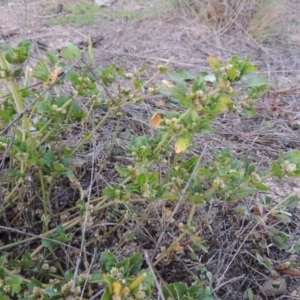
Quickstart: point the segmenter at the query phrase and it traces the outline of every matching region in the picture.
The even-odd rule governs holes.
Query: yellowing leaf
[[[174,252],[179,252],[183,251],[184,247],[183,247],[178,243],[177,243],[173,246],[172,250],[176,251]]]
[[[152,126],[154,129],[158,129],[160,126],[161,121],[163,120],[161,116],[159,114],[155,113],[152,117],[150,121],[151,128]]]
[[[228,106],[230,103],[231,102],[229,98],[225,97],[220,97],[220,101],[222,105],[222,109],[220,110],[225,111],[226,111],[228,107]]]
[[[210,66],[213,70],[215,70],[220,67],[220,64],[219,60],[212,56],[209,56],[208,55],[207,60]]]
[[[225,104],[229,104],[230,103],[230,99],[226,97],[220,97],[220,101]]]
[[[165,210],[164,214],[167,220],[168,219],[170,218],[172,214],[172,210],[168,208],[165,208]]]
[[[44,81],[44,87],[46,87],[46,88],[50,86],[55,83],[56,80],[61,71],[61,67],[57,67],[59,68],[54,69],[51,73],[49,77],[45,83]]]
[[[112,287],[113,285],[113,295],[116,296],[120,296],[121,294],[122,287],[120,283],[118,282],[113,282]]]
[[[132,291],[137,288],[138,288],[139,285],[147,278],[147,274],[146,273],[142,273],[142,274],[135,278],[135,279],[129,286],[130,291]]]
[[[175,143],[175,153],[181,153],[185,151],[189,146],[191,141],[191,139],[189,135],[183,135],[179,137]]]

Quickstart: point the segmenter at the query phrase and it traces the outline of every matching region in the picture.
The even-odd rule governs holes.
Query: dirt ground
[[[195,153],[200,154],[205,143],[208,149],[205,155],[209,159],[213,150],[229,146],[236,157],[241,157],[245,154],[260,166],[265,166],[278,157],[280,151],[286,152],[292,149],[300,149],[300,34],[288,28],[283,42],[277,35],[263,44],[258,42],[243,30],[234,24],[223,28],[211,28],[197,19],[178,14],[154,18],[145,16],[150,4],[136,0],[120,0],[100,12],[104,15],[116,15],[117,11],[140,13],[144,18],[115,18],[96,18],[91,24],[79,27],[72,24],[60,25],[49,25],[48,19],[55,19],[58,1],[0,1],[0,33],[7,43],[12,45],[22,39],[30,39],[35,45],[32,63],[48,49],[60,49],[69,41],[85,51],[89,34],[94,42],[95,65],[108,66],[112,64],[131,70],[146,66],[151,69],[156,62],[165,62],[173,56],[172,68],[176,70],[183,69],[196,74],[209,69],[206,59],[208,55],[212,55],[224,61],[233,55],[237,55],[243,58],[250,57],[252,61],[269,80],[271,85],[270,91],[260,100],[258,113],[256,117],[248,119],[241,115],[223,115],[212,123],[216,133],[197,137]],[[214,234],[207,232],[205,238],[209,247],[209,253],[199,258],[198,262],[191,262],[186,256],[175,258],[173,264],[166,266],[158,266],[158,271],[162,278],[177,281],[188,279],[188,283],[192,282],[192,269],[202,265],[214,275],[210,284],[215,296],[221,299],[246,299],[244,294],[248,287],[257,292],[257,299],[265,299],[263,295],[259,296],[259,288],[269,276],[262,268],[257,270],[245,247],[237,254],[238,247],[227,247],[226,243],[233,243],[229,219],[234,218],[234,212],[223,217],[220,209],[221,203],[215,203],[214,212]],[[289,179],[282,185],[270,178],[273,196],[280,201],[286,196],[292,194],[300,196],[300,179]],[[300,299],[299,280],[291,276],[286,276],[287,291],[282,295],[267,299]],[[156,103],[155,99],[148,104],[152,109],[145,105],[130,111],[138,118],[150,118]],[[107,249],[124,256],[135,248],[153,250],[153,246],[137,244],[128,245]],[[300,205],[293,217],[293,225],[286,230],[293,232],[295,242],[300,236]],[[300,20],[300,4],[296,1],[291,1],[291,11]],[[289,259],[288,255],[278,252],[269,255],[271,260]],[[68,13],[68,7],[72,1],[60,1],[63,6],[62,13]],[[151,239],[155,241],[155,234],[142,232],[147,236],[153,234]],[[202,211],[198,213],[199,220],[206,213]],[[206,212],[211,211],[212,207],[206,207]],[[295,258],[300,264],[300,257]]]

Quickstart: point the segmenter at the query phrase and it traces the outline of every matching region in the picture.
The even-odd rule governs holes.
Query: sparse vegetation
[[[49,15],[54,14],[53,18],[46,19],[45,22],[49,25],[59,24],[60,25],[65,25],[69,24],[75,27],[81,27],[85,25],[91,25],[99,16],[101,12],[101,8],[97,5],[93,3],[89,2],[82,1],[80,2],[76,2],[72,3],[65,9],[61,15],[56,15],[54,9],[49,10]]]
[[[254,117],[256,101],[268,90],[265,77],[248,77],[257,70],[248,59],[240,60],[236,55],[224,64],[212,56],[207,59],[213,73],[189,74],[184,71],[174,72],[168,77],[170,61],[156,66],[157,71],[148,79],[141,79],[145,68],[132,72],[113,66],[92,70],[76,47],[70,43],[61,51],[62,61],[55,51],[49,51],[44,59],[39,61],[32,72],[23,67],[30,55],[31,47],[30,42],[21,42],[16,48],[3,47],[0,54],[0,79],[9,86],[10,94],[2,98],[0,147],[4,172],[1,176],[2,215],[10,225],[1,229],[8,230],[13,241],[1,246],[0,250],[7,252],[1,256],[1,283],[0,290],[4,299],[18,295],[24,299],[61,299],[91,297],[96,294],[95,283],[104,288],[100,299],[146,299],[151,298],[155,275],[150,269],[162,263],[170,263],[175,255],[180,255],[187,245],[191,256],[196,258],[197,253],[208,253],[207,247],[201,233],[210,221],[203,219],[201,227],[194,219],[196,210],[217,197],[226,203],[239,203],[248,196],[262,193],[262,199],[253,216],[255,221],[247,234],[256,236],[256,244],[251,251],[259,263],[272,270],[272,264],[260,254],[268,250],[270,241],[280,249],[288,250],[287,244],[295,241],[287,233],[280,230],[279,224],[291,222],[290,212],[298,203],[297,197],[289,196],[270,209],[266,209],[273,200],[263,194],[269,189],[263,182],[269,176],[276,176],[282,180],[286,176],[300,176],[300,152],[294,151],[274,162],[271,170],[257,170],[245,155],[243,161],[235,160],[228,149],[216,151],[211,164],[204,164],[199,157],[189,154],[195,134],[211,131],[210,123],[216,116],[225,112],[244,112],[250,117]],[[129,105],[138,104],[158,93],[168,94],[179,106],[177,111],[155,113],[148,123],[156,132],[132,137],[123,154],[128,157],[128,163],[115,167],[120,177],[103,188],[97,196],[91,197],[94,173],[103,171],[103,166],[97,166],[95,154],[92,159],[92,169],[88,186],[84,189],[80,173],[75,164],[75,158],[83,152],[85,145],[93,143],[98,131],[108,122],[116,124],[107,155],[111,155],[119,134],[120,121],[124,120],[132,129],[137,128],[126,115],[124,108]],[[101,255],[100,268],[94,269],[100,253],[92,249],[115,232],[125,222],[139,222],[141,227],[155,217],[151,214],[151,205],[162,201],[166,204],[171,201],[176,204],[172,211],[165,210],[165,221],[168,226],[174,226],[173,236],[166,245],[155,250],[148,271],[140,272],[143,262],[140,252],[118,263],[113,254],[105,253]],[[183,299],[189,295],[189,299],[213,299],[212,292],[199,277],[192,288],[178,282],[163,288],[163,295]],[[66,209],[54,207],[51,198],[56,188],[64,189],[67,183],[78,194],[75,205]],[[97,227],[97,217],[102,213],[114,215],[115,224],[106,234],[93,236],[93,228]],[[65,248],[76,253],[76,267],[71,271],[63,260],[57,259]],[[182,205],[189,206],[189,211],[185,222],[174,223],[176,215]],[[28,238],[19,238],[19,229],[29,225],[35,228]],[[65,136],[65,131],[69,134],[78,127],[75,145]],[[30,87],[34,78],[43,83],[43,89],[34,90]],[[244,79],[243,90],[239,89],[239,102],[234,85]],[[72,85],[74,93],[63,93],[63,85]],[[23,78],[24,90],[17,86],[15,78]],[[135,237],[129,230],[125,235],[127,240]],[[241,206],[240,214],[244,215],[250,213]],[[141,206],[146,206],[146,214],[139,212]],[[33,217],[33,221],[27,221],[29,214]],[[54,87],[56,92],[49,93],[49,89]],[[81,63],[81,71],[74,69]],[[94,117],[101,110],[101,117]],[[26,250],[19,249],[26,243]],[[70,66],[66,61],[75,61]],[[165,228],[158,239],[164,236]],[[187,76],[192,84],[185,81]],[[16,212],[11,217],[9,211]]]
[[[214,0],[210,1],[204,0],[186,0],[182,1],[174,0],[164,0],[161,4],[157,4],[160,11],[166,11],[158,5],[165,5],[167,13],[171,13],[176,15],[181,14],[198,18],[207,25],[210,30],[222,34],[231,32],[233,30],[242,30],[247,33],[258,42],[263,43],[275,37],[280,42],[285,42],[287,30],[290,26],[294,27],[299,22],[297,18],[286,18],[287,15],[291,16],[291,11],[298,8],[296,6],[290,5],[289,1],[283,0],[260,0],[242,1],[236,0],[232,1],[220,0]]]
[[[13,46],[0,39],[0,209],[0,299],[96,299],[109,300],[156,299],[175,300],[202,299],[252,299],[287,294],[298,297],[300,290],[289,290],[289,278],[299,276],[300,230],[299,199],[290,187],[285,195],[278,192],[286,182],[300,176],[300,155],[297,136],[299,123],[291,113],[295,103],[282,104],[284,89],[274,87],[268,66],[268,78],[247,58],[234,55],[227,48],[224,62],[210,55],[192,71],[187,67],[179,68],[175,60],[162,58],[176,50],[171,47],[148,61],[149,46],[135,48],[128,56],[145,57],[145,66],[122,63],[102,65],[95,59],[91,30],[87,42],[76,44],[87,49],[82,52],[71,42],[37,54],[34,41],[19,41]],[[172,1],[164,1],[142,4],[131,12],[127,7],[116,10],[96,7],[91,1],[66,3],[63,15],[42,22],[80,27],[92,23],[99,17],[104,20],[134,21],[153,12],[172,23],[181,18],[192,18],[193,24],[205,25],[207,32],[226,39],[240,30],[258,46],[285,38],[281,16],[292,2],[271,0],[259,1]],[[263,147],[255,149],[255,154],[266,150],[265,143],[275,143],[273,129],[282,119],[296,138],[294,144],[288,143],[282,130],[279,136],[286,148],[274,148],[267,162],[253,157],[252,144],[262,143]],[[227,117],[241,126],[253,120],[261,125],[257,133],[251,134],[251,127],[239,136],[225,121]],[[211,146],[210,141],[219,139],[218,130],[223,130],[223,136],[239,139],[238,147],[222,147],[220,142]],[[196,29],[188,34],[185,27],[182,34],[170,33],[182,43],[199,37]],[[129,50],[120,43],[120,54]],[[101,46],[101,56],[110,51]],[[191,43],[191,49],[197,51],[196,44]],[[125,32],[119,29],[120,36]]]

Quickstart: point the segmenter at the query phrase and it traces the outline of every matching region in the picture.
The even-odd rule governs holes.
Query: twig
[[[52,243],[67,247],[71,249],[77,250],[77,251],[81,249],[71,246],[62,242],[50,238],[44,237],[40,235],[35,235],[28,232],[25,232],[17,229],[4,226],[0,226],[0,229],[4,231],[9,231],[21,234],[22,235],[26,235],[32,237],[36,239],[40,238],[40,239],[52,242]],[[92,254],[88,252],[84,252],[87,253],[85,254],[92,255]]]
[[[81,295],[80,298],[81,300],[83,297],[85,288],[88,283],[89,274],[91,273],[92,266],[96,256],[96,249],[94,249],[94,253],[92,258],[91,263],[88,270],[86,275],[87,275],[83,286],[82,289]]]
[[[235,254],[227,266],[224,272],[221,277],[217,281],[217,285],[224,279],[225,275],[228,271],[229,270],[231,265],[236,258],[240,251],[242,247],[249,237],[260,224],[262,222],[264,222],[262,218],[253,228],[247,235],[237,250]],[[273,211],[288,199],[296,193],[294,192],[288,196],[279,203],[272,208],[268,213],[263,216],[266,217],[272,213]],[[218,290],[223,284],[214,289],[214,290]]]
[[[51,85],[38,96],[34,101],[24,108],[24,110],[19,113],[16,118],[12,121],[0,132],[0,136],[4,134],[5,134],[5,132],[15,124],[30,108],[43,96],[58,82],[64,78],[68,71],[74,67],[81,59],[82,58],[79,58],[65,71],[61,73],[53,84]]]
[[[164,296],[162,292],[161,287],[156,277],[156,274],[150,259],[149,258],[148,252],[146,251],[144,252],[145,256],[146,263],[147,263],[150,270],[153,276],[157,290],[159,295],[162,300],[165,300]]]
[[[124,110],[114,98],[110,93],[106,87],[105,86],[97,77],[95,73],[90,67],[84,59],[82,59],[82,60],[90,72],[91,72],[95,79],[96,80],[99,82],[107,95],[117,107],[119,110],[124,116],[133,130],[134,131],[136,129],[132,121],[128,118],[127,114]]]
[[[92,188],[92,183],[95,176],[95,172],[94,168],[95,164],[95,151],[93,151],[92,159],[91,174],[90,183],[88,193],[87,201],[85,204],[85,210],[84,221],[82,225],[82,234],[80,252],[77,259],[76,266],[74,273],[73,288],[75,288],[76,283],[76,279],[79,269],[80,261],[81,263],[82,253],[84,252],[85,244],[85,234],[87,227],[87,223],[89,215],[90,204]],[[93,137],[93,148],[95,149],[96,147],[95,134]],[[92,123],[93,127],[94,127],[94,122]]]
[[[158,248],[163,237],[173,218],[178,211],[180,207],[183,203],[185,199],[185,195],[190,184],[195,175],[196,172],[199,166],[203,156],[206,150],[207,145],[205,144],[201,154],[196,165],[195,166],[193,171],[184,189],[178,202],[169,219],[169,222],[167,223],[158,240],[155,248],[153,254],[152,261],[155,257],[155,256],[157,249]]]
[[[235,281],[236,281],[245,277],[245,274],[242,275],[238,277],[234,278],[233,278],[225,282],[216,288],[212,290],[212,292],[216,292],[217,290],[223,286]]]

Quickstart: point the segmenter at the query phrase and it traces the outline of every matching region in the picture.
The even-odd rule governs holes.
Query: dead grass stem
[[[286,18],[282,18],[284,11],[286,11],[286,7],[285,5],[287,1],[277,0],[263,0],[258,2],[258,8],[250,23],[248,28],[248,32],[253,38],[262,43],[266,41],[275,35],[279,34],[281,28],[286,25]]]

